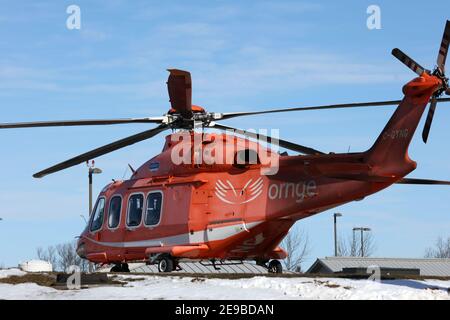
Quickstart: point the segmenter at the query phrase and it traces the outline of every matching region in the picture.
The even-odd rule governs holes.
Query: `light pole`
[[[341,217],[343,215],[340,213],[335,213],[333,214],[334,220],[334,256],[336,257],[338,254],[338,249],[337,232],[337,217]]]
[[[102,173],[102,170],[100,168],[96,168],[95,166],[95,162],[93,159],[90,164],[88,160],[87,163],[87,165],[89,169],[88,171],[89,187],[89,216],[91,215],[92,211],[92,188],[93,178],[93,174],[98,174]]]
[[[371,229],[367,227],[355,227],[357,228],[353,228],[353,240],[354,238],[354,233],[355,231],[359,231],[361,232],[360,239],[361,245],[360,249],[361,257],[364,257],[364,238],[363,238],[365,230],[366,231],[371,231]]]

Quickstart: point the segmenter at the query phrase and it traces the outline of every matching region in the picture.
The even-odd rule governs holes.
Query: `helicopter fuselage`
[[[148,161],[132,174],[131,180],[116,181],[105,187],[100,194],[88,225],[79,238],[77,253],[95,263],[118,263],[130,261],[146,261],[165,253],[176,259],[253,259],[259,261],[286,258],[286,252],[278,246],[291,227],[296,221],[352,201],[360,200],[397,182],[416,168],[416,163],[408,157],[408,147],[429,99],[440,83],[439,78],[425,74],[403,86],[404,98],[372,147],[367,151],[359,153],[303,155],[280,155],[250,140],[226,134],[210,134],[206,136],[190,131],[187,139],[178,139],[174,134],[167,136],[162,153]],[[201,151],[218,141],[222,142],[220,149],[210,148],[207,154],[223,160],[222,164],[213,164],[204,158],[200,161],[196,161]],[[269,174],[262,174],[269,165],[274,166],[267,159],[275,160],[277,167]],[[181,163],[173,158],[175,154],[188,161]]]
[[[165,149],[161,154],[147,162],[136,171],[130,180],[114,182],[104,188],[100,194],[88,225],[80,237],[78,251],[81,256],[97,263],[115,263],[139,260],[147,260],[150,256],[166,253],[178,258],[205,259],[251,259],[264,260],[285,258],[286,254],[278,245],[296,221],[354,200],[361,199],[390,185],[395,181],[372,182],[342,179],[338,176],[345,173],[366,174],[371,168],[365,163],[366,153],[345,154],[339,155],[334,154],[313,156],[279,156],[277,173],[273,175],[261,175],[261,164],[239,165],[172,165],[170,139],[168,135]],[[95,216],[101,201],[103,208],[102,217]],[[252,147],[256,144],[243,139],[233,138]],[[131,221],[130,216],[135,210],[139,221]],[[95,218],[100,220],[99,226],[92,228]],[[114,202],[120,202],[119,210]],[[110,217],[118,211],[118,217]],[[216,138],[225,136],[217,134]],[[136,199],[139,203],[136,210]]]

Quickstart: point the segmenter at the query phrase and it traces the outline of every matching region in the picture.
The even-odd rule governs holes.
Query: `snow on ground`
[[[13,269],[0,269],[0,279],[5,278],[11,276],[22,276],[26,274],[26,273],[16,268],[11,268]]]
[[[358,280],[331,278],[281,278],[257,276],[252,278],[231,280],[225,279],[209,279],[173,276],[169,277],[130,275],[121,275],[117,278],[128,282],[123,286],[100,286],[77,290],[59,290],[30,283],[13,285],[9,284],[0,284],[0,299],[142,299],[236,299],[241,300],[256,299],[450,299],[449,291],[450,281],[429,280],[425,281],[407,280],[395,280],[379,283],[366,280]],[[5,271],[0,271],[1,276]]]

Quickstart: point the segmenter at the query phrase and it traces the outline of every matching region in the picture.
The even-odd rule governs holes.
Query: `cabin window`
[[[93,212],[92,217],[90,228],[90,231],[93,232],[99,230],[102,226],[104,217],[105,203],[105,198],[101,197],[97,202],[95,208]]]
[[[128,210],[127,225],[131,227],[134,227],[140,225],[142,217],[144,201],[144,198],[142,194],[135,194],[131,196],[130,196],[128,204]]]
[[[249,149],[244,149],[246,150],[241,150],[235,153],[234,165],[238,167],[244,167],[248,165],[255,164],[259,164],[260,162],[258,154],[255,150]]]
[[[119,196],[115,196],[111,199],[109,207],[108,223],[108,227],[111,228],[117,228],[120,222],[121,206],[122,202],[122,198]]]
[[[146,209],[147,207],[145,218],[145,225],[150,226],[154,226],[159,224],[160,220],[162,204],[162,192],[158,191],[156,192],[152,192],[148,194],[147,199],[147,204]]]

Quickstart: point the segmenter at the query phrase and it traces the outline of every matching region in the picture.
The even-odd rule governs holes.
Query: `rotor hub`
[[[435,67],[437,68],[433,71],[432,75],[436,77],[440,80],[442,84],[441,85],[436,91],[434,94],[435,97],[439,97],[444,93],[448,91],[449,87],[449,78],[445,76],[444,72],[438,67]]]

